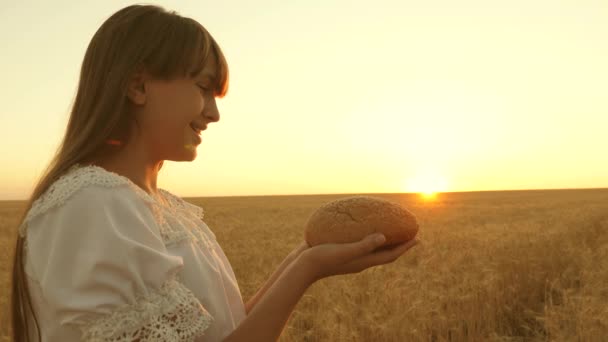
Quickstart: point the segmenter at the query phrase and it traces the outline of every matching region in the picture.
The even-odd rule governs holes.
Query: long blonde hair
[[[34,201],[42,195],[50,186],[74,164],[92,162],[116,152],[128,142],[130,130],[136,123],[130,113],[132,104],[127,99],[127,87],[132,76],[143,69],[157,79],[169,80],[180,77],[194,77],[209,63],[216,63],[215,95],[222,98],[228,90],[228,67],[223,53],[214,39],[199,22],[158,6],[137,4],[126,7],[108,17],[93,36],[87,48],[80,72],[79,84],[63,139],[49,164],[39,179],[27,201],[18,224],[22,224]],[[28,311],[33,315],[37,337],[40,342],[39,324],[33,309],[24,266],[24,239],[17,233],[13,267],[11,302],[12,334],[14,342],[30,341]],[[108,143],[116,141],[120,144]]]

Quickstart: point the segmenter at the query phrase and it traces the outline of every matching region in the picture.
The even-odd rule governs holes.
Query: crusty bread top
[[[414,215],[398,204],[384,199],[370,196],[352,196],[332,201],[321,206],[310,216],[305,229],[305,239],[312,246],[322,243],[345,243],[358,241],[370,234],[377,232],[384,233],[387,239],[384,245],[390,245],[407,241],[413,239],[417,233],[419,227]]]

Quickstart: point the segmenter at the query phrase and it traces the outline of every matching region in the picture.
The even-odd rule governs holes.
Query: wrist
[[[305,253],[301,253],[295,257],[292,263],[293,267],[297,269],[298,271],[309,285],[311,285],[322,278],[318,275],[318,270],[314,262],[310,259],[309,255]]]

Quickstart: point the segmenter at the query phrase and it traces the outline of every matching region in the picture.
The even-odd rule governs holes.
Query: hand
[[[291,251],[288,257],[289,258],[292,260],[295,260],[303,251],[308,249],[312,247],[305,241],[302,241],[298,246]]]
[[[357,242],[351,243],[333,243],[323,244],[308,248],[301,251],[300,257],[307,262],[310,269],[313,282],[326,277],[343,274],[358,273],[368,268],[379,265],[391,263],[397,259],[420,241],[416,239],[401,244],[390,246],[382,246],[385,241],[378,241],[374,239],[378,234],[374,233]]]

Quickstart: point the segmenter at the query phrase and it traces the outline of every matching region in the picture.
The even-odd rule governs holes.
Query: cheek
[[[188,125],[197,114],[201,113],[204,106],[204,102],[201,95],[189,87],[190,88],[168,89],[161,93],[154,94],[149,101],[149,110],[151,118],[159,124],[173,126],[183,124]]]
[[[186,125],[198,114],[202,112],[205,102],[200,92],[192,87],[187,87],[179,91],[178,91],[168,98],[164,106],[165,110],[173,115],[176,119],[181,118],[187,120]]]
[[[177,134],[183,135],[189,128],[190,122],[202,113],[205,103],[199,88],[187,83],[179,83],[181,84],[160,85],[151,89],[150,95],[145,114],[150,134],[154,138],[163,140],[177,138]]]
[[[191,104],[190,105],[192,106],[192,110],[196,112],[201,113],[203,109],[205,104],[205,100],[200,90],[197,90],[189,96],[189,101],[184,101]]]

